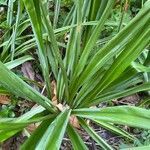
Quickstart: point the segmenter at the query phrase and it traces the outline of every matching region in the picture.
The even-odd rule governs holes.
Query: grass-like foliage
[[[23,150],[32,150],[36,149],[41,150],[56,150],[60,148],[64,134],[68,134],[74,150],[88,149],[84,142],[71,122],[69,121],[72,116],[76,116],[80,125],[89,135],[102,149],[111,150],[112,148],[107,142],[98,135],[86,121],[88,119],[92,122],[126,138],[133,140],[133,136],[114,125],[118,124],[147,129],[150,129],[150,111],[143,108],[128,106],[117,106],[101,108],[92,108],[100,103],[109,101],[131,95],[138,92],[150,90],[150,82],[143,82],[139,72],[148,71],[148,67],[138,64],[134,62],[148,45],[150,40],[150,1],[148,0],[138,14],[120,31],[109,41],[99,47],[97,44],[106,21],[110,16],[116,0],[75,0],[73,5],[61,28],[57,28],[57,24],[59,17],[61,0],[57,0],[55,10],[53,23],[49,20],[48,0],[17,0],[18,4],[18,10],[16,22],[13,26],[13,34],[8,32],[4,43],[0,46],[4,48],[1,55],[0,70],[0,85],[9,92],[19,97],[36,102],[39,106],[32,110],[17,118],[0,118],[0,140],[1,142],[16,134],[32,123],[40,122],[39,126],[25,142],[21,148]],[[37,52],[46,87],[47,97],[41,94],[11,71],[12,68],[28,60],[33,58],[29,56],[24,56],[18,60],[13,59],[33,47],[36,47]],[[69,39],[65,48],[65,53],[63,58],[60,51],[61,44],[58,40],[65,31],[69,34]],[[52,93],[49,75],[54,77],[56,82],[57,102],[59,105],[55,105],[52,101]],[[21,32],[31,25],[33,32],[32,39],[28,39],[27,36],[21,37]],[[17,45],[18,38],[27,39],[22,45]],[[11,26],[11,12],[8,12],[8,18]],[[28,13],[28,19],[24,18],[20,14]],[[13,1],[9,0],[10,6],[13,7]],[[60,109],[60,104],[64,108]],[[11,53],[8,52],[11,48]]]

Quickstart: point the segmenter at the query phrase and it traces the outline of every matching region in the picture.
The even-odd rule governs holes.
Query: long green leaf
[[[88,150],[87,146],[84,144],[84,142],[79,135],[76,130],[77,129],[75,129],[69,124],[68,123],[67,132],[68,134],[74,149],[75,150],[83,149],[84,150]]]
[[[119,124],[127,125],[135,127],[143,128],[148,129],[150,129],[150,110],[148,110],[136,107],[128,106],[115,106],[117,107],[99,108],[95,109],[91,108],[86,108],[73,110],[72,113],[73,114],[80,117],[88,118],[93,120],[97,120],[109,122]]]
[[[40,125],[33,133],[30,137],[30,138],[26,140],[24,144],[22,145],[21,150],[27,150],[25,149],[32,150],[36,149],[36,147],[38,144],[38,143],[46,131],[49,125],[54,120],[52,119],[44,121],[40,124]]]
[[[5,63],[6,67],[11,70],[12,69],[22,64],[27,61],[33,60],[33,57],[29,55],[28,55],[21,57],[12,61]]]
[[[65,111],[58,115],[58,116],[49,126],[45,132],[41,139],[36,147],[36,149],[44,149],[53,150],[51,149],[59,150],[59,148],[60,148],[63,137],[68,123],[70,115],[70,110],[65,110]]]
[[[4,131],[0,131],[0,142],[3,142],[14,135],[22,130],[23,129],[18,129],[18,130]]]
[[[65,87],[66,97],[68,98],[69,95],[68,90],[68,80],[66,71],[64,65],[63,61],[60,54],[58,45],[56,39],[56,37],[55,37],[53,29],[50,21],[48,17],[48,14],[46,14],[44,4],[46,3],[44,2],[40,2],[41,6],[41,9],[42,11],[44,24],[48,34],[48,36],[51,42],[51,46],[53,51],[51,52],[53,52],[53,56],[55,56],[55,57],[58,62],[60,66],[63,77],[64,83],[65,83]]]
[[[46,86],[49,97],[51,97],[51,88],[49,80],[49,70],[48,63],[46,55],[46,51],[45,47],[43,43],[42,36],[42,31],[41,26],[42,28],[41,18],[39,6],[39,2],[31,0],[32,1],[24,0],[23,0],[24,4],[30,18],[31,23],[32,27],[35,37],[38,48],[38,51],[37,51],[39,58],[41,67],[42,67],[43,74],[46,84]]]
[[[51,115],[46,115],[44,116],[42,115],[38,117],[36,117],[37,114],[33,116],[36,118],[31,118],[30,116],[30,119],[26,120],[28,119],[23,119],[21,116],[18,120],[18,118],[13,118],[12,120],[4,119],[6,118],[1,119],[0,124],[0,130],[4,131],[3,130],[9,131],[7,130],[13,130],[22,129],[28,125],[34,123],[39,122],[50,119],[50,118],[54,118],[55,115],[49,114]]]
[[[17,13],[15,26],[13,31],[12,36],[11,50],[11,60],[15,59],[14,58],[15,50],[15,42],[17,35],[17,31],[20,19],[22,14],[23,6],[23,2],[20,0],[18,2],[18,8]]]
[[[130,134],[122,129],[120,129],[120,128],[115,126],[115,125],[101,121],[98,120],[97,122],[97,120],[94,122],[106,129],[118,135],[120,135],[124,137],[126,137],[131,140],[133,140],[131,141],[135,140],[135,137]]]
[[[111,100],[120,98],[128,96],[138,92],[145,91],[146,91],[150,90],[150,83],[145,83],[141,85],[138,85],[134,87],[124,90],[120,90],[120,91],[118,90],[114,91],[116,90],[112,91],[114,90],[104,93],[106,94],[101,94],[91,101],[82,101],[84,102],[80,104],[80,107],[86,106],[90,106],[95,105],[101,102],[111,101]]]
[[[60,11],[60,6],[61,0],[55,0],[55,7],[54,16],[53,27],[54,29],[57,28],[58,20],[59,15]]]

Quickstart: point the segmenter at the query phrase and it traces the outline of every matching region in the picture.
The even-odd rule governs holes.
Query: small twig
[[[44,86],[41,92],[41,94],[43,94],[46,88],[46,84],[44,84]],[[49,74],[49,78],[51,75],[52,74]]]

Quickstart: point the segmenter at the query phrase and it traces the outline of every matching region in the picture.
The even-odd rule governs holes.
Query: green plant
[[[54,29],[49,19],[49,13],[46,0],[41,1],[39,0],[20,0],[24,5],[29,17],[34,35],[33,40],[37,46],[37,52],[46,87],[47,97],[43,95],[30,86],[10,70],[0,61],[0,84],[5,90],[17,96],[37,103],[39,106],[32,110],[17,118],[1,118],[0,123],[0,140],[1,142],[7,139],[23,129],[32,123],[40,122],[40,124],[31,136],[25,142],[21,149],[59,149],[65,133],[69,136],[74,149],[88,149],[84,142],[70,121],[71,117],[76,116],[81,127],[104,149],[113,149],[110,145],[96,133],[86,121],[88,119],[107,129],[131,140],[134,140],[134,137],[122,129],[115,126],[115,124],[120,124],[147,129],[150,129],[150,111],[139,107],[123,106],[118,106],[102,108],[90,108],[102,102],[106,102],[133,94],[137,92],[150,90],[150,82],[143,83],[143,79],[138,72],[131,64],[142,52],[148,45],[150,38],[150,1],[148,0],[141,10],[134,19],[117,34],[103,46],[97,46],[97,42],[104,25],[110,15],[116,0],[96,0],[92,1],[86,0],[79,0],[75,1],[66,19],[62,28]],[[59,49],[60,45],[57,41],[57,33],[67,32],[69,32],[69,40],[66,46],[64,59],[62,59]],[[57,106],[52,101],[52,93],[49,75],[53,75],[57,84],[56,88],[57,96]],[[59,11],[58,8],[54,16],[58,17]],[[55,27],[57,27],[57,21],[55,21]]]
[[[142,73],[143,74],[143,78],[145,82],[149,82],[150,80],[150,52],[147,46],[147,50],[146,48],[139,57],[133,62],[132,63],[132,67],[134,67],[137,71]],[[148,91],[148,95],[150,95],[150,91]],[[143,104],[145,103],[143,102],[142,102]]]
[[[121,143],[119,147],[121,148],[119,149],[126,149],[127,150],[132,149],[133,146],[137,147],[137,149],[141,149],[139,148],[144,149],[149,149],[150,141],[150,131],[148,130],[142,130],[136,129],[132,132],[136,133],[137,137],[137,140],[136,138],[133,144],[129,143],[131,144],[128,143],[128,144]]]
[[[140,134],[138,138],[140,140],[138,140],[133,143],[137,146],[138,144],[138,146],[142,146],[145,145],[143,146],[150,145],[150,130],[143,130],[145,131],[140,131],[139,130]]]
[[[9,69],[11,69],[27,61],[32,60],[33,60],[33,57],[26,53],[25,55],[25,52],[29,49],[25,43],[24,43],[27,38],[31,36],[29,35],[23,35],[23,32],[30,26],[29,19],[28,21],[25,17],[25,14],[23,13],[24,7],[23,2],[22,4],[19,0],[17,4],[17,2],[9,1],[8,6],[6,5],[6,1],[2,2],[2,3],[7,9],[7,15],[5,15],[6,12],[4,11],[3,15],[7,16],[6,17],[5,19],[0,21],[0,29],[4,32],[2,37],[1,38],[2,43],[0,45],[0,49],[1,51],[0,56],[0,60],[7,65],[7,64],[12,67]],[[29,41],[27,44],[29,45]],[[16,8],[16,9],[14,8],[15,6]],[[16,11],[17,13],[14,12]],[[16,7],[17,6],[19,7]]]

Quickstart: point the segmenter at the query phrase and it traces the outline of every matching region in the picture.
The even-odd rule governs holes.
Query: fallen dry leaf
[[[126,0],[124,7],[124,10],[127,11],[129,7],[129,3],[128,0]]]
[[[54,106],[58,105],[58,100],[56,94],[56,83],[54,79],[51,83],[52,95],[52,101],[54,105]]]
[[[78,120],[76,116],[72,115],[71,115],[69,119],[70,124],[74,127],[78,129],[80,129],[80,125]],[[64,111],[64,110],[69,108],[69,106],[68,105],[64,106],[60,103],[56,105],[55,105],[60,111]]]
[[[56,81],[54,79],[51,83],[52,89],[52,93],[53,95],[51,96],[55,96],[56,94]]]
[[[72,117],[71,115],[69,121],[72,126],[78,129],[80,129],[80,125],[78,120],[76,116],[72,115]]]
[[[37,124],[31,124],[27,126],[26,129],[30,134],[34,131],[35,131],[38,126],[35,125]]]
[[[26,62],[22,64],[21,71],[23,72],[24,76],[32,80],[36,79],[35,78],[35,73],[32,67],[32,66],[31,62]]]
[[[133,94],[135,95],[132,95],[119,99],[112,100],[112,102],[116,105],[130,105],[134,106],[139,103],[140,99],[139,95],[137,94]]]
[[[55,95],[52,99],[52,103],[54,104],[55,107],[58,103],[58,101],[56,96]]]
[[[10,101],[11,101],[9,96],[7,95],[0,95],[0,104],[4,104],[5,105],[10,103]]]
[[[55,105],[61,112],[66,109],[65,105],[64,107],[60,102],[59,104]]]

